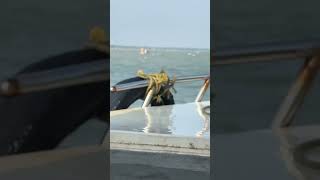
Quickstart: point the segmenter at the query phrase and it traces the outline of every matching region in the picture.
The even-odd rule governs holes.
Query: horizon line
[[[115,44],[111,45],[110,43],[110,49],[113,46],[121,47],[134,48],[153,48],[166,49],[164,48],[171,49],[197,49],[206,50],[210,50],[210,47],[208,48],[201,47],[203,48],[197,47],[173,47],[167,46],[169,47],[155,46],[146,46],[130,45],[117,45]]]

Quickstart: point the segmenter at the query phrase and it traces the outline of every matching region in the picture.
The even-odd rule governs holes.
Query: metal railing
[[[175,81],[175,83],[184,83],[188,82],[195,81],[203,80],[204,82],[195,100],[195,102],[201,102],[210,84],[210,75],[199,75],[197,76],[191,76],[177,77]],[[131,82],[112,86],[110,89],[111,92],[118,92],[127,90],[140,88],[147,87],[149,83],[148,80],[141,80],[139,81]],[[151,102],[154,91],[151,89],[147,94],[147,95],[142,106],[142,107],[146,107],[149,106],[150,102]]]
[[[315,78],[316,74],[320,67],[320,40],[315,42],[306,42],[284,43],[270,43],[262,45],[255,45],[239,48],[227,48],[215,49],[212,54],[211,69],[219,66],[248,63],[257,63],[270,61],[297,60],[304,60],[304,63],[296,79],[279,109],[273,121],[273,128],[276,129],[287,127],[291,125],[298,110],[301,106],[306,95]]]
[[[111,92],[117,92],[132,89],[147,87],[148,85],[148,80],[142,80],[138,81],[127,83],[116,85],[112,86],[110,89]],[[181,83],[193,81],[198,80],[205,80],[211,78],[207,75],[199,75],[197,76],[193,76],[177,77],[175,82],[177,83]]]
[[[0,94],[7,96],[12,96],[34,92],[53,89],[83,84],[105,81],[109,80],[109,65],[108,61],[104,60],[97,60],[91,62],[65,66],[66,67],[55,68],[37,72],[19,74],[14,77],[1,82],[0,87]]]
[[[72,65],[35,72],[29,73],[22,73],[15,76],[9,79],[5,80],[0,83],[0,95],[5,96],[15,96],[35,92],[66,87],[78,85],[105,81],[109,80],[109,65],[107,60],[97,60],[91,62]],[[181,83],[193,81],[201,80],[205,81],[198,94],[196,100],[197,102],[201,101],[209,85],[210,79],[210,75],[201,75],[197,76],[191,76],[179,77],[176,79],[176,83]],[[114,92],[137,88],[148,87],[148,80],[143,80],[134,82],[118,85],[111,87],[110,91]],[[144,107],[149,105],[153,92],[149,92],[145,102],[144,103]]]

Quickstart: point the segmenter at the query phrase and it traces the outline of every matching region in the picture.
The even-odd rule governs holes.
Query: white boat
[[[148,49],[144,48],[140,48],[140,55],[145,55],[149,52]]]
[[[120,110],[111,112],[110,133],[111,165],[111,175],[112,179],[120,179],[124,177],[132,179],[143,179],[145,176],[157,178],[163,177],[183,179],[191,179],[197,177],[201,179],[209,179],[210,169],[210,117],[202,112],[202,107],[211,104],[208,101],[199,103],[192,103],[177,105],[170,105],[158,107],[134,108],[136,109]]]
[[[198,80],[205,80],[204,86],[200,90],[199,94],[194,102],[183,104],[178,104],[158,106],[150,106],[150,94],[149,92],[142,107],[117,110],[110,111],[110,139],[111,161],[111,179],[157,179],[161,178],[178,179],[196,179],[194,178],[206,179],[210,179],[210,110],[207,108],[211,105],[209,101],[201,101],[209,83],[209,76],[192,76],[177,78],[177,83],[182,82]],[[145,87],[147,82],[146,81],[136,82],[112,86],[111,91],[130,90]]]
[[[107,130],[105,126],[84,124],[85,128],[80,128],[62,141],[56,149],[0,157],[0,179],[21,179],[25,177],[52,179],[108,179],[109,175],[106,165],[109,157],[109,146],[111,150],[111,176],[118,177],[133,177],[140,178],[152,176],[163,177],[179,177],[187,179],[199,177],[209,178],[210,160],[210,121],[208,109],[202,109],[211,102],[201,102],[204,94],[209,85],[209,75],[203,76],[177,77],[177,83],[198,80],[206,80],[198,95],[194,103],[148,107],[151,99],[147,96],[144,105],[140,108],[111,111],[111,122],[110,133],[104,134]],[[95,82],[105,82],[108,78],[107,61],[99,60],[93,62],[71,65],[64,67],[54,68],[37,72],[19,74],[13,78],[15,83],[11,81],[4,81],[1,91],[3,95],[13,96],[83,84]],[[117,85],[113,87],[112,91],[121,91],[130,88],[146,88],[147,82],[143,80],[134,83]],[[95,138],[88,141],[87,145],[83,140],[89,137]],[[7,88],[18,84],[20,89]],[[100,134],[99,137],[89,135],[94,132]],[[100,136],[104,136],[102,146]],[[126,126],[131,128],[125,130]]]
[[[149,107],[150,101],[145,101],[144,106],[140,108],[116,110],[111,112],[111,123],[110,130],[104,138],[102,145],[89,145],[80,147],[57,149],[50,151],[36,152],[18,155],[14,155],[0,158],[0,179],[23,179],[27,177],[47,179],[108,179],[110,175],[105,163],[109,161],[107,152],[111,148],[111,176],[120,179],[157,179],[168,179],[172,177],[188,179],[208,178],[209,163],[212,159],[211,168],[213,178],[225,180],[232,179],[251,179],[318,180],[320,176],[319,169],[319,133],[320,127],[317,125],[291,126],[294,116],[301,105],[309,87],[319,68],[320,64],[318,51],[320,44],[304,44],[285,47],[277,46],[241,51],[233,50],[214,54],[213,66],[271,61],[278,59],[301,59],[306,60],[275,118],[270,129],[255,129],[247,132],[235,133],[219,133],[214,135],[214,158],[210,158],[210,149],[208,145],[210,137],[206,115],[201,106],[211,105],[209,102],[201,102],[201,96],[206,88],[202,88],[196,100],[200,102]],[[95,62],[91,64],[92,69],[83,68],[84,71],[69,74],[53,73],[55,72],[63,72],[59,69],[42,72],[45,76],[34,74],[16,77],[22,83],[20,93],[60,87],[68,83],[72,85],[82,83],[105,80],[107,73],[100,63]],[[111,91],[118,91],[146,87],[146,81],[133,82],[112,87]],[[176,79],[182,82],[197,79],[205,79],[203,75],[196,77],[181,77]],[[67,69],[82,69],[78,64]],[[84,134],[75,132],[72,139]],[[44,86],[45,84],[54,82],[52,86]],[[84,77],[91,76],[90,81]]]

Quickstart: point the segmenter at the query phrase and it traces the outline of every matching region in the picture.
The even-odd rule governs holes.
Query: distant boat
[[[140,48],[140,55],[146,55],[148,52],[149,51],[145,48]]]

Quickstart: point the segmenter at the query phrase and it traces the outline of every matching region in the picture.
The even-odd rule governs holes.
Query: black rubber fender
[[[56,147],[64,138],[89,119],[94,116],[98,116],[106,112],[109,104],[109,98],[106,92],[108,81],[80,85],[32,93],[11,97],[0,96],[0,120],[1,124],[0,129],[0,155],[5,155],[52,149]],[[24,73],[33,72],[75,64],[105,59],[109,60],[107,54],[93,49],[82,49],[47,58],[36,63],[32,64],[22,70],[17,74]]]
[[[130,108],[128,107],[138,100],[144,100],[147,88],[148,87],[143,87],[145,88],[139,88],[127,90],[116,92],[111,92],[110,90],[110,111],[124,109]],[[175,103],[174,98],[172,94],[171,94],[167,97],[161,97],[163,101],[161,103],[157,103],[155,100],[151,101],[151,106],[171,105]],[[133,77],[135,78],[130,78],[122,81],[116,84],[117,85],[122,84],[139,81],[141,81],[144,79],[137,77]]]

